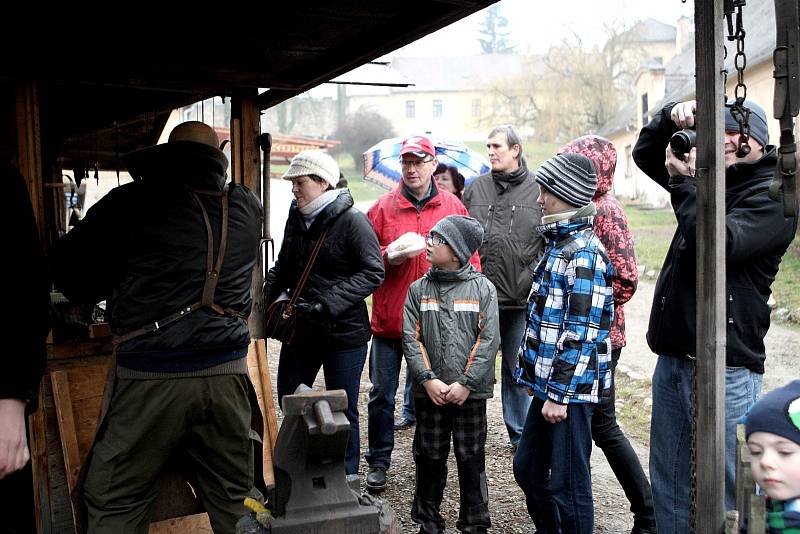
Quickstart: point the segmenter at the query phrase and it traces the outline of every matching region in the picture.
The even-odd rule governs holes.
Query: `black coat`
[[[299,318],[296,336],[302,339],[315,339],[321,344],[329,343],[341,347],[354,347],[366,343],[370,336],[369,318],[364,299],[373,293],[384,280],[384,266],[377,237],[366,216],[355,208],[349,191],[341,190],[338,197],[319,214],[308,229],[294,200],[290,208],[280,251],[276,263],[267,275],[265,301],[271,303],[284,291],[293,291],[323,230],[329,228],[318,257],[301,296],[302,301],[322,303],[323,310],[320,319]]]
[[[146,178],[114,189],[94,205],[76,227],[57,242],[53,250],[54,278],[57,287],[74,303],[93,303],[107,298],[110,324],[115,334],[120,335],[162,319],[199,300],[203,289],[206,269],[207,235],[201,212],[189,188],[220,191],[225,183],[222,162],[197,156],[182,166],[176,165],[166,174]],[[125,367],[148,371],[179,372],[200,369],[240,357],[249,343],[249,330],[243,320],[202,308],[156,331],[120,344],[117,353],[118,362]],[[248,316],[251,308],[251,283],[260,234],[261,203],[245,186],[235,185],[230,188],[228,242],[214,301]],[[207,209],[214,238],[214,259],[218,249],[221,224],[221,197],[200,195]]]
[[[776,165],[775,148],[769,145],[761,159],[752,163],[738,163],[727,168],[725,199],[727,336],[726,365],[744,367],[758,373],[764,373],[765,350],[763,341],[770,324],[770,311],[767,301],[782,257],[794,237],[797,227],[796,217],[784,219],[782,204],[769,199],[768,190]],[[678,225],[656,285],[647,338],[650,348],[657,354],[682,358],[696,352],[696,296],[696,185],[691,177],[669,177],[664,165],[664,155],[669,138],[678,128],[669,117],[674,104],[668,104],[641,132],[633,153],[637,165],[654,180],[669,192]]]
[[[5,232],[4,243],[6,250],[7,283],[4,288],[7,310],[2,321],[3,356],[0,365],[0,399],[13,398],[28,402],[28,412],[35,410],[38,398],[38,387],[44,369],[46,349],[45,343],[49,327],[49,280],[43,253],[39,241],[37,227],[31,203],[24,179],[14,167],[3,161],[0,165],[0,175],[6,188],[6,216],[9,223]]]

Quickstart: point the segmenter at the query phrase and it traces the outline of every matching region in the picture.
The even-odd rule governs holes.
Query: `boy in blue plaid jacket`
[[[525,493],[527,509],[539,533],[591,534],[593,529],[593,509],[590,467],[592,412],[609,393],[612,377],[610,366],[611,346],[609,332],[613,314],[612,283],[613,268],[602,244],[592,230],[595,208],[591,200],[596,187],[596,176],[592,161],[580,154],[560,154],[543,163],[535,175],[541,189],[538,200],[544,215],[540,229],[547,241],[544,257],[534,271],[534,280],[528,300],[527,325],[514,378],[534,396],[513,463],[515,479]]]

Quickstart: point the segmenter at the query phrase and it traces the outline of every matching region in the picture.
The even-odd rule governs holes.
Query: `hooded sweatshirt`
[[[597,177],[597,189],[592,199],[596,208],[593,230],[604,246],[607,254],[614,268],[613,284],[614,317],[610,332],[612,349],[619,349],[626,346],[624,304],[631,299],[637,288],[638,276],[633,237],[621,205],[613,194],[613,181],[617,159],[617,154],[612,142],[596,135],[587,135],[574,140],[561,149],[560,153],[579,153],[589,158],[594,165]]]

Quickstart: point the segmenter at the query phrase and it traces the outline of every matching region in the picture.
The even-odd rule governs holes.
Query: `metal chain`
[[[736,157],[746,157],[752,149],[749,144],[750,132],[749,122],[750,114],[750,109],[743,105],[747,95],[747,87],[744,81],[744,76],[747,60],[744,48],[746,34],[742,21],[742,9],[746,4],[746,0],[733,0],[730,4],[731,8],[736,10],[736,25],[734,31],[732,16],[734,11],[727,11],[725,15],[728,23],[728,40],[736,41],[736,54],[734,58],[734,64],[737,74],[737,82],[734,92],[735,99],[731,109],[731,114],[739,126],[739,136],[736,153]]]

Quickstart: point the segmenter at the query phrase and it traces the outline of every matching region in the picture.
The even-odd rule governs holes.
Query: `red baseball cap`
[[[423,158],[427,155],[435,158],[435,149],[433,144],[429,138],[422,136],[410,136],[403,141],[400,151],[400,155],[408,154],[412,154],[418,157]]]

